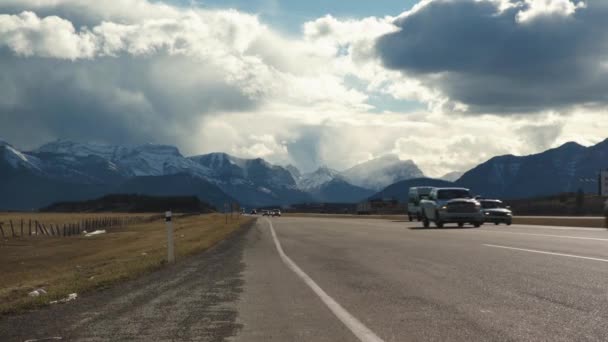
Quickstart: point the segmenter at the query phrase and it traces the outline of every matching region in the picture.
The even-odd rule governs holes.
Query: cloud
[[[192,6],[178,6],[143,0],[88,1],[74,0],[5,0],[0,3],[0,137],[25,149],[59,138],[122,144],[154,142],[178,145],[185,155],[222,151],[242,157],[262,157],[274,163],[295,165],[308,172],[323,164],[341,170],[390,152],[415,161],[427,175],[438,176],[454,170],[464,170],[499,153],[529,154],[573,139],[590,145],[603,139],[607,130],[605,94],[608,59],[603,42],[605,6],[572,1],[492,0],[469,1],[425,0],[398,16],[342,19],[329,15],[303,23],[300,35],[285,35],[260,20],[258,16],[232,10],[213,10]],[[499,115],[515,112],[523,115]],[[396,105],[386,105],[385,98]]]
[[[95,40],[93,35],[89,31],[76,32],[72,23],[68,21],[55,16],[46,17],[41,19],[35,14],[31,12],[23,12],[18,15],[0,15],[0,44],[10,48],[15,54],[26,57],[35,56],[69,59],[84,58],[89,58],[93,56],[95,52]]]
[[[49,139],[62,138],[128,143],[138,143],[152,141],[192,146],[192,137],[201,118],[237,111],[248,111],[251,115],[262,106],[284,109],[320,107],[326,110],[365,109],[367,96],[361,92],[345,86],[341,77],[331,73],[321,74],[317,71],[327,64],[327,58],[302,41],[289,41],[260,23],[257,17],[230,10],[172,9],[160,4],[158,12],[146,7],[154,15],[121,22],[103,21],[93,25],[76,28],[71,21],[54,15],[42,17],[30,11],[0,15],[0,82],[5,90],[0,95],[0,110],[3,114],[3,137],[20,146],[31,148]],[[58,11],[66,4],[73,5],[81,11],[82,3],[77,5],[69,1],[58,1]],[[37,134],[27,135],[19,133],[26,125]],[[92,3],[89,12],[96,13],[102,8]],[[299,52],[308,56],[293,64]],[[114,12],[109,11],[101,16],[114,18]],[[43,9],[51,12],[51,5]],[[265,151],[260,144],[258,152]],[[165,12],[166,17],[156,17]]]
[[[553,146],[562,132],[563,126],[563,122],[557,122],[555,123],[526,125],[517,129],[517,133],[521,135],[524,141],[524,142],[543,150],[547,149]]]
[[[586,104],[607,104],[608,96],[604,90],[608,84],[608,70],[602,67],[608,53],[608,45],[599,43],[608,39],[608,6],[603,2],[592,1],[586,4],[580,1],[550,0],[509,1],[507,6],[506,1],[486,0],[469,0],[459,1],[437,0],[428,2],[400,16],[395,23],[400,29],[379,38],[376,45],[377,53],[387,68],[413,75],[428,87],[438,89],[450,99],[468,106],[468,111],[497,114],[515,112],[526,113]]]

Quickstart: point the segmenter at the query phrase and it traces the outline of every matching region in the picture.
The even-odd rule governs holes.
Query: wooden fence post
[[[31,219],[29,219],[29,224],[28,226],[29,236],[33,235],[32,234],[31,227]]]
[[[24,238],[23,237],[24,233],[23,229],[23,225],[24,225],[23,219],[21,219],[20,224],[20,237]]]
[[[3,240],[5,238],[5,234],[2,226],[2,222],[0,222],[0,232],[2,236]]]
[[[14,239],[16,235],[15,234],[15,233],[12,220],[9,220],[12,234],[12,236]]]

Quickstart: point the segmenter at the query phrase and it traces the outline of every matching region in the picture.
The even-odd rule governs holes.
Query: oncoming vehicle
[[[408,195],[407,213],[410,223],[414,218],[420,222],[422,218],[421,213],[420,201],[424,199],[428,199],[428,197],[433,187],[426,186],[428,187],[410,187]]]
[[[275,209],[277,210],[272,211],[272,216],[276,216],[280,217],[281,215],[281,211],[279,209]]]
[[[510,225],[512,224],[512,212],[509,207],[505,205],[502,201],[495,199],[482,199],[478,201],[481,203],[481,208],[484,218],[484,222],[490,222],[496,225],[503,223]]]
[[[441,228],[447,223],[457,223],[460,228],[466,223],[472,224],[476,227],[480,227],[484,221],[480,203],[474,199],[469,190],[464,188],[433,188],[429,194],[429,198],[421,201],[422,220],[425,227],[430,227],[430,222],[434,222],[437,227]]]
[[[250,213],[252,215],[257,215],[257,210],[256,209],[252,209]]]

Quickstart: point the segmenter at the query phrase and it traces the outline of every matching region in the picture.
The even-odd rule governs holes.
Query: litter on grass
[[[52,304],[65,303],[76,299],[77,297],[77,293],[72,293],[68,295],[68,297],[59,300],[51,301],[50,304]]]
[[[85,237],[95,236],[96,235],[105,234],[106,232],[106,230],[95,230],[95,231],[88,233],[85,234]]]
[[[29,296],[32,297],[37,297],[41,295],[43,295],[47,293],[43,288],[39,288],[39,289],[34,290],[28,293]]]

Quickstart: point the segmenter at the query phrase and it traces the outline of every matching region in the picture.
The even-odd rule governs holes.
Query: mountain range
[[[608,169],[608,139],[589,147],[583,146],[574,142],[569,142],[557,147],[540,153],[524,156],[504,155],[494,157],[464,173],[461,177],[453,181],[453,177],[444,177],[440,180],[436,179],[420,178],[404,180],[391,185],[371,197],[373,198],[396,198],[402,201],[406,200],[409,188],[413,186],[424,186],[447,187],[452,186],[469,188],[474,194],[486,197],[505,199],[518,199],[538,197],[582,190],[587,193],[598,193],[598,175],[600,170]]]
[[[550,149],[541,153],[524,156],[505,155],[492,158],[467,172],[457,180],[456,184],[469,188],[476,192],[485,196],[510,199],[543,196],[566,192],[574,192],[580,189],[586,192],[598,193],[598,174],[600,170],[608,168],[608,139],[593,146],[586,147],[574,142],[568,142],[556,148]]]
[[[73,201],[89,199],[112,193],[133,193],[162,196],[184,196],[193,195],[221,209],[226,202],[237,202],[245,206],[268,206],[315,202],[352,203],[369,198],[398,198],[404,201],[409,187],[425,185],[466,187],[482,196],[508,199],[550,195],[563,192],[572,192],[581,188],[587,192],[596,192],[598,170],[608,168],[608,139],[593,146],[587,147],[571,142],[541,153],[524,156],[505,155],[492,158],[459,176],[456,172],[448,174],[441,180],[425,178],[421,171],[412,160],[400,160],[397,156],[387,155],[365,162],[343,171],[334,170],[324,166],[312,172],[303,173],[292,165],[284,166],[273,165],[262,159],[242,159],[223,153],[216,153],[187,157],[182,155],[175,146],[149,144],[134,146],[117,146],[57,140],[30,151],[21,151],[8,143],[0,140],[0,209],[33,210],[58,201]]]
[[[57,140],[30,151],[21,151],[6,142],[0,141],[0,193],[5,194],[0,199],[0,208],[7,209],[31,210],[59,201],[74,201],[88,199],[111,193],[134,193],[163,196],[176,196],[195,195],[221,209],[226,202],[238,202],[246,206],[263,206],[310,202],[357,202],[373,194],[378,188],[395,181],[416,176],[421,172],[411,161],[402,162],[395,157],[369,161],[345,172],[340,172],[324,167],[310,173],[302,173],[295,167],[273,165],[260,158],[252,159],[239,158],[223,153],[216,153],[187,157],[182,155],[175,146],[149,144],[134,146],[118,146]],[[353,183],[370,185],[369,189]],[[399,168],[399,163],[404,163],[405,169]]]

